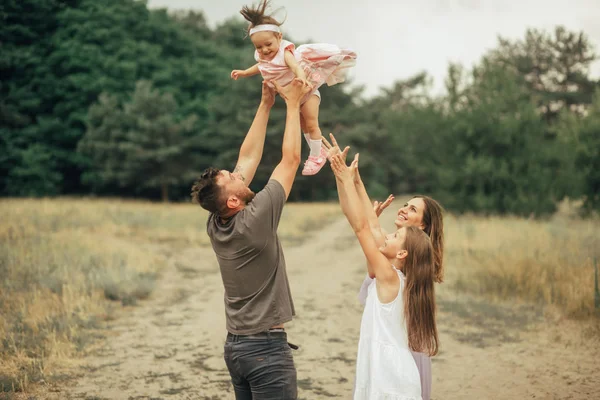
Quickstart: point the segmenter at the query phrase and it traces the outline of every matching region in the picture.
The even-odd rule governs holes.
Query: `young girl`
[[[398,229],[403,227],[414,226],[424,231],[430,238],[434,253],[434,282],[439,283],[443,282],[444,271],[443,260],[444,246],[443,207],[434,199],[428,196],[416,195],[398,210],[394,223]],[[419,352],[411,352],[419,371],[421,380],[421,392],[422,400],[430,400],[432,380],[431,357],[427,354]],[[386,234],[382,228],[378,219],[379,215],[394,201],[394,196],[390,195],[384,202],[374,201],[373,206],[373,214],[369,209],[367,215],[371,231],[378,247],[384,246]],[[356,169],[354,184],[362,205],[367,208],[371,208],[371,202],[359,174]],[[369,288],[375,281],[367,274],[358,294],[359,301],[364,307],[369,292]],[[323,137],[323,143],[328,152],[330,157],[341,152],[334,136],[330,134],[331,144]]]
[[[368,262],[368,273],[374,280],[374,284],[370,285],[362,320],[357,358],[357,367],[354,400],[376,399],[417,400],[422,399],[419,373],[410,350],[424,352],[434,356],[438,350],[438,340],[435,317],[434,274],[434,252],[430,239],[424,231],[414,226],[403,227],[392,234],[386,235],[384,245],[379,248],[369,226],[368,213],[374,213],[372,206],[361,201],[354,182],[358,172],[358,154],[349,168],[344,164],[347,148],[342,153],[331,156],[331,165],[335,175],[342,209],[356,234]]]
[[[314,175],[322,168],[326,161],[326,150],[322,149],[321,132],[318,122],[320,95],[318,88],[325,83],[330,86],[344,81],[347,69],[355,65],[356,53],[347,49],[342,49],[335,45],[327,44],[312,44],[302,45],[297,48],[289,41],[283,40],[279,22],[271,16],[264,14],[270,0],[264,0],[255,8],[244,6],[240,12],[249,23],[248,34],[255,47],[255,56],[256,64],[245,70],[233,70],[230,77],[235,80],[241,77],[249,77],[260,73],[265,81],[277,81],[280,86],[284,86],[290,83],[294,78],[298,78],[314,89],[302,100],[301,113],[301,124],[304,136],[310,148],[310,153],[302,171],[302,175]]]
[[[431,197],[418,195],[414,197],[398,210],[394,223],[398,229],[403,227],[414,226],[422,230],[429,236],[432,243],[434,254],[434,280],[437,284],[442,282],[444,273],[443,262],[444,239],[443,230],[443,217],[441,205]],[[431,358],[426,354],[419,352],[412,352],[421,377],[421,390],[422,400],[430,400],[431,396],[432,377]],[[369,291],[369,286],[375,281],[366,275],[359,292],[358,297],[360,302],[364,307]],[[385,202],[374,202],[373,208],[378,218],[384,209],[388,207],[395,197],[390,195]],[[386,235],[377,221],[370,222],[372,232],[377,240],[378,234],[382,238]],[[365,187],[360,180],[356,189]],[[365,190],[365,201],[370,202]]]

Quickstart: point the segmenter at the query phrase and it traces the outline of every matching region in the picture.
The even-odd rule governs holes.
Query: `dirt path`
[[[56,398],[97,400],[104,399],[190,399],[213,400],[234,398],[222,355],[222,346],[225,336],[222,285],[215,258],[210,248],[196,248],[171,256],[169,265],[152,298],[129,310],[111,323],[113,335],[102,348],[83,361],[85,365],[75,385],[61,389]],[[597,340],[592,347],[584,337],[599,333],[584,331],[581,324],[562,321],[550,321],[534,308],[498,306],[460,295],[442,286],[438,292],[439,326],[442,346],[440,355],[433,359],[433,399],[585,399],[600,398],[600,353]],[[286,249],[288,272],[298,316],[287,327],[290,341],[301,346],[294,354],[298,372],[300,399],[351,398],[357,342],[362,309],[356,300],[356,293],[364,275],[363,256],[345,220],[339,220],[314,235],[301,246]]]

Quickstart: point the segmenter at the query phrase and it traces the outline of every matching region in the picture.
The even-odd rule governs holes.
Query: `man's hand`
[[[394,197],[391,193],[384,202],[374,201],[373,204],[373,208],[378,218],[384,210],[389,206],[394,199]]]
[[[262,81],[262,91],[261,104],[262,104],[269,107],[270,108],[274,105],[276,92],[275,91],[275,90],[270,87],[266,81]]]
[[[236,80],[241,77],[245,77],[246,76],[244,70],[233,70],[231,73],[231,78],[235,80]]]
[[[300,105],[300,101],[305,95],[311,91],[311,87],[303,84],[302,80],[295,78],[291,83],[285,86],[280,86],[277,82],[273,81],[273,83],[277,91],[280,95],[286,102],[288,104]]]

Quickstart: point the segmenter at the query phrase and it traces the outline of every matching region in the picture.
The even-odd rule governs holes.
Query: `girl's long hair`
[[[443,258],[444,248],[443,215],[443,209],[437,201],[430,197],[421,195],[417,195],[412,198],[421,198],[425,205],[422,222],[425,227],[424,230],[430,238],[433,246],[434,252],[435,281],[439,283],[443,282],[444,274]]]
[[[266,15],[266,11],[269,5],[270,1],[268,0],[263,0],[256,6],[243,6],[240,12],[241,15],[250,23],[247,30],[249,34],[250,29],[258,25],[265,24],[271,24],[279,26],[283,24],[267,13]]]
[[[407,325],[408,339],[409,346],[411,350],[425,353],[432,357],[438,353],[438,334],[436,324],[436,308],[434,288],[435,270],[435,253],[429,236],[422,230],[416,227],[406,227],[405,248],[408,253],[404,263],[403,270],[406,280],[404,291],[404,314]]]

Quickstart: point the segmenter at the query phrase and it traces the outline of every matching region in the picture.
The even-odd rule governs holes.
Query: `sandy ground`
[[[75,381],[71,385],[55,388],[50,398],[98,400],[103,399],[190,399],[213,400],[234,398],[222,354],[225,332],[222,285],[215,258],[210,248],[192,248],[169,256],[169,265],[152,298],[122,312],[111,323],[110,335],[104,344],[83,360]],[[441,352],[433,361],[433,399],[600,399],[600,332],[589,324],[553,318],[530,306],[490,304],[480,299],[462,295],[443,285],[438,290],[438,324],[441,341]],[[290,342],[301,346],[293,355],[298,369],[299,399],[351,398],[356,353],[362,308],[356,300],[356,294],[365,273],[362,253],[346,221],[341,219],[314,234],[300,246],[286,248],[287,267],[298,316],[287,327]]]

